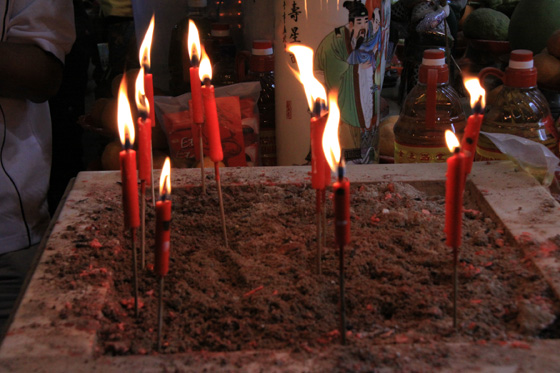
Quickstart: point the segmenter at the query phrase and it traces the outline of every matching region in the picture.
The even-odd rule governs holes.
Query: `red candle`
[[[144,66],[141,68],[136,81],[136,93],[135,97],[138,110],[140,116],[137,121],[138,127],[138,152],[139,159],[138,163],[139,171],[139,179],[149,184],[151,182],[152,164],[152,122],[148,117],[153,110],[148,101],[148,98],[145,92]]]
[[[151,47],[155,23],[155,18],[153,14],[150,23],[139,50],[139,59],[140,65],[143,69],[143,85],[145,88],[145,93],[149,106],[149,117],[151,121],[151,126],[155,126],[155,109],[154,102],[153,79],[152,74],[148,73],[151,65]]]
[[[215,98],[214,88],[210,83],[202,87],[202,93],[206,122],[206,127],[209,145],[209,154],[212,161],[216,163],[223,160],[223,153],[220,134],[216,103]]]
[[[344,165],[339,165],[339,179],[333,184],[334,198],[335,234],[335,242],[341,247],[347,245],[350,241],[350,181],[344,176]]]
[[[322,189],[330,184],[330,169],[325,158],[322,145],[322,140],[324,131],[328,116],[328,112],[323,114],[325,115],[312,117],[310,121],[311,137],[311,151],[312,187],[315,189]]]
[[[445,223],[446,243],[449,247],[458,248],[461,243],[462,220],[463,206],[463,194],[466,175],[465,169],[467,158],[464,153],[460,150],[458,141],[453,133],[449,130],[445,132],[448,139],[448,148],[453,149],[453,155],[447,161],[446,188],[446,208]],[[450,145],[451,140],[449,140],[452,136],[454,142]]]
[[[199,75],[199,66],[200,58],[202,55],[202,50],[198,30],[195,24],[192,20],[189,20],[188,32],[188,36],[187,40],[189,57],[191,66],[189,70],[190,77],[191,93],[192,104],[191,108],[193,123],[198,124],[202,124],[204,121],[203,106],[203,102],[201,94],[201,78]]]
[[[471,171],[476,151],[479,134],[483,118],[483,114],[485,102],[485,91],[482,87],[478,78],[469,78],[471,79],[466,79],[464,83],[465,87],[469,93],[471,106],[473,110],[473,114],[469,116],[461,144],[461,148],[465,153],[468,158],[465,171],[468,175]]]
[[[151,141],[152,143],[151,134],[152,121],[148,118],[144,119],[141,116],[138,120],[138,150],[139,162],[138,167],[139,175],[139,179],[145,181],[148,185],[151,181],[151,169],[152,171],[151,163],[152,159],[151,154]]]
[[[160,179],[160,200],[156,202],[156,230],[155,253],[155,272],[158,276],[162,277],[167,274],[169,267],[170,237],[171,207],[171,200],[169,199],[171,190],[170,175],[170,165],[169,158],[166,159]]]
[[[138,194],[136,160],[136,152],[131,149],[125,149],[120,152],[120,162],[123,198],[123,205],[125,229],[136,228],[140,226]]]
[[[468,174],[471,172],[477,145],[480,130],[483,118],[483,114],[476,112],[469,116],[463,137],[461,147],[465,153],[467,158],[466,162],[465,173]]]
[[[126,91],[126,80],[124,76],[121,81],[118,96],[118,120],[119,134],[123,149],[120,153],[120,164],[122,184],[123,202],[124,221],[126,229],[139,227],[140,223],[137,179],[136,156],[136,152],[132,149],[135,135],[131,112]]]
[[[156,121],[155,120],[155,107],[154,100],[153,79],[153,75],[150,73],[146,73],[144,77],[144,81],[145,91],[149,105],[150,108],[149,115],[150,122],[152,127],[155,126]],[[151,133],[150,135],[150,140],[151,138]]]
[[[200,63],[199,74],[200,80],[204,82],[204,86],[201,87],[205,118],[205,126],[209,147],[209,154],[211,159],[215,164],[223,160],[223,152],[221,142],[220,132],[215,95],[214,87],[211,83],[212,73],[211,63],[207,55],[204,52]]]
[[[200,124],[204,122],[202,91],[201,82],[199,76],[199,67],[192,67],[189,69],[190,75],[191,95],[192,103],[191,110],[193,123]]]

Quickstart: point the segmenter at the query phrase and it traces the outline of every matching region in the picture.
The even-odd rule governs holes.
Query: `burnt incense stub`
[[[322,253],[322,275],[315,272],[315,194],[309,183],[309,167],[222,169],[221,177],[230,248],[224,247],[215,183],[209,183],[207,195],[201,195],[199,170],[173,170],[173,204],[169,270],[165,280],[162,343],[158,355],[158,282],[153,270],[154,212],[150,205],[147,210],[147,268],[139,272],[139,317],[134,317],[131,252],[123,232],[119,174],[114,172],[80,173],[44,245],[44,252],[0,349],[0,364],[13,371],[46,370],[113,371],[151,369],[207,370],[332,371],[371,369],[481,369],[498,365],[547,372],[560,362],[555,352],[560,347],[556,317],[559,312],[558,255],[560,208],[544,187],[510,163],[475,163],[466,187],[462,245],[459,249],[458,328],[453,330],[453,252],[445,245],[444,216],[445,165],[379,165],[347,167],[350,188],[351,242],[344,247],[346,323],[346,347],[340,345],[339,319],[338,248],[335,244],[332,203],[327,203],[327,244]]]

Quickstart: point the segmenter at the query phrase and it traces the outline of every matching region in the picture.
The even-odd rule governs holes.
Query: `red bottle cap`
[[[439,84],[447,82],[449,78],[449,72],[447,64],[445,62],[445,54],[443,50],[437,49],[429,49],[424,51],[422,63],[419,70],[419,82],[427,85],[428,79],[428,70],[437,70],[437,83]]]
[[[268,40],[254,40],[252,47],[252,54],[250,60],[249,67],[251,71],[258,72],[268,72],[274,70],[274,63],[273,46],[272,41]]]
[[[252,54],[255,55],[272,55],[273,53],[273,48],[272,41],[268,40],[255,40],[254,42],[253,40],[252,50]]]
[[[527,88],[537,86],[537,70],[534,66],[533,61],[533,52],[529,50],[515,50],[510,53],[509,65],[505,72],[504,85],[511,87],[522,88]]]

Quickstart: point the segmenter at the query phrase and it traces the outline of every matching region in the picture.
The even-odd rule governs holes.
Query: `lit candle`
[[[171,191],[170,172],[170,160],[167,156],[160,177],[160,185],[159,189],[160,199],[156,203],[156,228],[155,251],[155,257],[154,270],[159,279],[159,290],[158,301],[159,305],[158,310],[158,350],[160,350],[162,336],[163,314],[163,303],[164,277],[168,273],[169,265],[170,243],[171,204],[170,195]]]
[[[345,168],[344,159],[339,163],[337,172],[338,176],[337,181],[333,184],[334,202],[335,232],[335,240],[338,246],[346,246],[350,241],[350,185],[349,181],[345,176]]]
[[[192,20],[189,20],[188,38],[189,54],[191,67],[189,69],[191,90],[192,108],[191,108],[193,123],[200,124],[204,122],[203,106],[201,84],[201,79],[199,76],[199,61],[201,54],[201,48],[198,30]]]
[[[171,191],[170,172],[170,160],[167,156],[163,167],[160,179],[160,188],[159,186],[160,199],[156,203],[156,223],[155,268],[155,273],[159,276],[163,277],[167,274],[169,266],[170,233],[171,211],[171,204],[170,195]]]
[[[324,157],[330,170],[337,173],[337,181],[333,184],[334,200],[335,232],[335,241],[340,246],[344,246],[350,242],[350,184],[348,180],[345,176],[345,168],[344,159],[341,160],[341,150],[338,138],[338,134],[340,114],[337,104],[337,93],[332,91],[329,95],[329,114],[322,140],[322,148]]]
[[[202,88],[202,97],[204,106],[204,110],[206,122],[206,127],[209,145],[209,153],[211,159],[215,164],[223,160],[223,155],[217,111],[214,87],[211,83],[212,73],[211,64],[207,55],[203,51],[203,57],[200,63],[200,68],[199,72],[200,80],[204,82],[204,86]]]
[[[145,188],[145,183],[149,184],[151,182],[152,166],[152,153],[151,155],[152,140],[151,136],[152,132],[152,122],[149,115],[152,111],[144,89],[144,67],[141,68],[136,81],[136,102],[139,113],[139,117],[137,122],[138,126],[138,148],[139,164],[138,162],[139,179],[146,182],[142,184]]]
[[[446,188],[445,223],[446,243],[448,247],[458,248],[461,243],[462,211],[463,213],[463,195],[466,173],[465,173],[467,158],[460,148],[458,140],[451,130],[446,130],[446,140],[448,148],[453,154],[447,161]]]
[[[124,76],[120,84],[118,99],[118,123],[120,139],[124,149],[120,153],[120,164],[122,184],[123,202],[124,221],[126,229],[134,229],[140,227],[138,192],[137,181],[136,152],[132,149],[135,134],[132,120],[132,116],[126,92],[126,81]]]
[[[324,156],[321,144],[328,115],[328,111],[326,105],[327,95],[324,86],[313,76],[313,50],[309,47],[297,44],[293,44],[287,48],[288,52],[293,53],[297,62],[299,73],[294,72],[304,87],[308,103],[309,109],[312,113],[312,117],[310,121],[311,137],[311,147],[312,157],[311,161],[312,175],[312,187],[315,189],[323,189],[330,184],[330,170]]]
[[[473,114],[469,116],[461,144],[461,147],[467,157],[467,162],[464,173],[469,174],[472,168],[481,126],[483,119],[483,113],[485,105],[485,91],[481,86],[479,81],[476,77],[465,81],[465,86],[470,95],[470,102],[473,109]]]
[[[329,95],[329,116],[326,125],[322,141],[324,156],[330,168],[333,172],[337,172],[337,180],[333,185],[334,201],[334,219],[335,241],[339,248],[339,277],[340,299],[340,324],[339,329],[342,344],[346,344],[345,298],[344,275],[344,248],[350,241],[350,184],[348,180],[345,176],[345,168],[344,161],[341,157],[341,150],[338,135],[338,131],[340,119],[340,113],[337,104],[337,93],[332,91]]]
[[[309,109],[312,115],[310,122],[311,154],[311,172],[312,186],[316,191],[317,259],[317,273],[321,275],[321,255],[322,247],[326,241],[326,211],[325,207],[326,193],[326,186],[330,185],[330,171],[327,165],[321,146],[328,115],[328,110],[325,104],[327,97],[325,88],[315,77],[313,73],[313,50],[309,47],[298,44],[292,44],[287,48],[288,52],[293,53],[297,63],[299,72],[294,72],[304,88],[308,104]]]
[[[330,184],[330,170],[324,156],[322,148],[322,140],[326,123],[328,117],[328,113],[325,109],[324,101],[317,100],[315,107],[322,108],[315,111],[310,121],[311,137],[311,149],[312,155],[311,159],[312,173],[312,187],[315,189],[323,189]]]
[[[446,190],[445,217],[445,225],[444,230],[446,234],[446,245],[453,249],[453,326],[457,329],[457,309],[458,287],[458,249],[461,244],[462,221],[463,205],[463,194],[466,177],[466,168],[469,159],[459,147],[459,142],[452,131],[448,130],[445,133],[447,145],[453,155],[447,159]]]
[[[150,57],[151,53],[151,47],[153,36],[155,21],[154,14],[152,17],[139,51],[140,64],[144,69],[144,80],[145,94],[150,107],[149,115],[151,126],[155,126],[155,110],[154,101],[153,78],[152,74],[149,72],[151,65],[151,61]],[[151,139],[151,133],[150,136]],[[151,146],[150,149],[151,152]]]

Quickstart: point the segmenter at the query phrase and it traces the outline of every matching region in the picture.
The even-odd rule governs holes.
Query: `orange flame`
[[[456,148],[460,148],[460,144],[455,134],[450,130],[446,130],[445,133],[446,142],[447,146],[451,153],[454,153]]]
[[[187,42],[188,46],[188,50],[190,61],[193,66],[198,65],[198,61],[199,61],[202,54],[201,51],[201,47],[198,29],[193,21],[189,19],[188,35]],[[195,55],[197,59],[196,63],[192,60]]]
[[[339,162],[341,154],[341,150],[338,133],[340,117],[340,112],[337,103],[337,93],[332,91],[329,95],[329,114],[323,135],[322,142],[323,151],[326,159],[332,171],[335,172]]]
[[[118,127],[121,143],[124,147],[126,144],[126,140],[128,139],[131,147],[134,144],[135,134],[131,111],[130,106],[127,95],[126,73],[121,80],[119,88],[118,97]]]
[[[205,78],[212,79],[212,68],[211,63],[208,57],[208,56],[204,50],[202,50],[202,58],[200,62],[199,69],[199,76],[202,82],[204,82]]]
[[[313,76],[313,50],[309,47],[297,44],[292,44],[287,48],[288,52],[293,53],[296,58],[296,61],[299,69],[299,73],[295,71],[293,72],[302,84],[303,84],[307,98],[309,109],[313,112],[316,100],[322,100],[326,103],[327,97],[326,90],[320,82]]]
[[[136,91],[135,100],[139,111],[144,114],[149,114],[150,109],[148,100],[145,93],[144,82],[144,67],[141,67],[136,80]]]
[[[160,197],[171,193],[171,187],[170,174],[171,170],[170,163],[170,158],[166,157],[162,170],[160,178],[160,182],[159,191]]]
[[[144,67],[147,71],[151,65],[151,61],[150,57],[151,53],[151,46],[153,37],[155,21],[154,15],[153,14],[144,38],[139,50],[139,57],[140,65]]]
[[[474,107],[479,98],[482,98],[481,103],[483,109],[485,106],[485,92],[484,88],[480,84],[479,78],[469,78],[464,81],[465,87],[469,93],[470,97],[470,103],[471,107]]]

